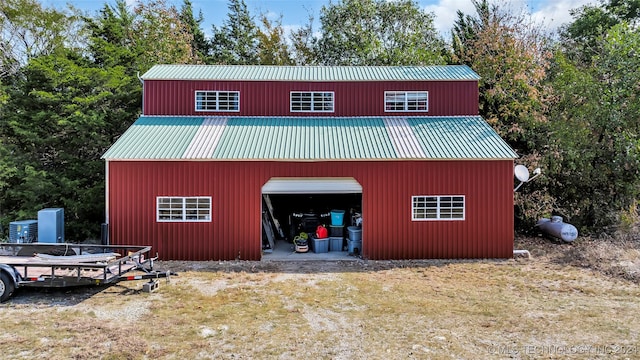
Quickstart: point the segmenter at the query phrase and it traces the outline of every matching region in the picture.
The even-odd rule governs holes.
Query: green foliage
[[[191,0],[184,0],[180,11],[179,18],[182,23],[190,34],[192,38],[191,43],[191,59],[198,61],[203,61],[208,58],[210,51],[211,45],[206,38],[201,26],[201,25],[204,20],[201,10],[196,18],[193,12],[193,6]]]
[[[303,26],[295,30],[290,33],[290,38],[292,50],[292,54],[293,62],[297,65],[317,65],[319,56],[316,54],[317,42],[317,38],[314,37],[313,24],[314,19],[313,16],[309,16],[307,23]]]
[[[258,64],[260,58],[258,48],[259,37],[258,32],[258,28],[248,10],[244,0],[229,0],[227,18],[221,27],[213,26],[212,53],[212,63],[219,64],[236,64],[241,65]]]
[[[629,23],[632,27],[636,26],[640,16],[640,0],[609,0],[608,2],[604,2],[600,5],[586,5],[571,11],[572,16],[575,18],[573,22],[563,27],[560,32],[561,38],[560,44],[562,45],[563,53],[571,59],[579,63],[589,62],[593,56],[595,56],[597,51],[599,40],[605,34],[614,26],[623,22]]]
[[[292,65],[293,63],[288,45],[287,45],[282,24],[282,16],[274,22],[270,21],[266,15],[262,14],[260,18],[261,19],[262,27],[258,32],[259,46],[259,63],[263,65]]]
[[[591,63],[575,62],[560,53],[556,54],[555,60],[553,84],[557,99],[551,113],[551,130],[554,136],[550,144],[553,150],[550,154],[549,163],[554,174],[552,180],[564,212],[575,217],[579,223],[591,230],[606,231],[619,222],[621,214],[636,202],[640,181],[640,140],[638,136],[640,129],[640,100],[638,96],[640,88],[640,73],[630,70],[640,68],[640,32],[625,22],[614,26],[596,40]]]
[[[433,15],[422,11],[417,3],[412,0],[389,1],[381,0],[343,0],[337,3],[332,3],[322,8],[320,18],[322,35],[317,41],[317,50],[318,62],[324,65],[415,65],[438,64],[443,62],[442,54],[443,43],[433,26]]]
[[[53,9],[44,8],[38,0],[3,0],[0,4],[0,77],[12,76],[19,72],[20,67],[27,63],[29,59],[37,56],[51,54],[62,46],[77,47],[82,40],[82,32],[78,30],[79,22],[79,17]]]
[[[142,72],[146,71],[156,64],[187,64],[196,62],[193,56],[192,44],[194,40],[194,35],[191,28],[180,20],[180,15],[175,6],[168,6],[165,0],[150,0],[145,3],[139,3],[134,9],[136,17],[133,28],[133,37],[134,43],[141,55],[136,59]]]
[[[453,49],[452,58],[453,62],[467,64],[480,75],[480,113],[496,130],[504,138],[521,154],[528,154],[535,148],[534,135],[539,124],[545,122],[544,113],[544,91],[543,82],[545,78],[549,54],[546,50],[547,39],[540,35],[539,29],[525,21],[522,16],[517,16],[503,10],[497,6],[489,6],[487,0],[474,1],[477,13],[476,18],[459,12],[453,33]]]
[[[450,57],[453,63],[467,64],[479,74],[480,113],[492,126],[516,151],[521,156],[518,161],[532,168],[544,165],[539,152],[545,151],[544,143],[546,138],[546,100],[549,95],[545,83],[550,55],[546,48],[548,39],[541,35],[540,28],[526,21],[525,14],[515,14],[496,5],[490,5],[487,0],[475,1],[476,15],[466,15],[459,11],[452,33],[452,50]],[[534,183],[521,188],[515,197],[516,209],[516,223],[521,229],[531,228],[540,216],[551,212],[555,203],[555,194],[549,192],[543,178]]]
[[[95,18],[85,18],[90,35],[89,48],[91,56],[97,65],[104,67],[125,66],[127,74],[134,75],[138,72],[144,72],[157,63],[195,63],[199,59],[193,57],[192,44],[194,38],[188,26],[180,20],[181,16],[174,6],[168,6],[164,0],[152,1],[140,3],[131,11],[124,0],[117,0],[114,6],[106,4],[100,11],[99,16]]]
[[[24,78],[13,88],[12,101],[7,105],[9,109],[0,127],[3,136],[11,147],[18,150],[13,161],[14,171],[4,194],[4,206],[14,220],[26,216],[33,218],[38,210],[45,207],[65,207],[66,231],[70,239],[83,240],[99,232],[99,224],[104,218],[104,164],[100,157],[124,129],[123,116],[130,117],[129,98],[132,92],[122,67],[103,69],[94,67],[85,59],[69,51],[64,54],[42,56],[32,59],[23,71]]]
[[[90,40],[88,45],[88,49],[95,65],[105,68],[121,66],[127,66],[127,64],[134,64],[141,54],[135,45],[135,37],[134,30],[135,15],[128,8],[124,0],[118,0],[114,7],[106,4],[100,11],[97,17],[93,18],[85,18],[86,26],[90,34]],[[136,67],[131,67],[135,74]]]

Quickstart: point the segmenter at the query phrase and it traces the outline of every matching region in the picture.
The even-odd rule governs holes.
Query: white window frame
[[[226,91],[204,90],[195,90],[195,111],[206,112],[240,112],[240,91]],[[226,95],[228,100],[231,93],[237,96],[235,101],[230,100],[222,101],[220,100],[221,95]],[[215,96],[215,99],[209,100],[199,100],[199,94],[204,94],[208,96]],[[229,109],[228,106],[235,103],[236,105],[235,109]],[[211,106],[211,108],[205,108],[204,103],[208,105],[205,107]],[[221,108],[226,105],[228,107]],[[202,107],[198,108],[200,104]]]
[[[182,197],[184,196],[156,196],[156,222],[212,222],[212,198],[204,196]],[[194,200],[196,207],[188,207],[189,202],[193,202]],[[200,207],[202,199],[207,200],[207,202],[202,202],[203,205],[209,204],[206,206]],[[169,214],[161,213],[161,211],[169,211]],[[168,205],[164,200],[169,200]],[[193,211],[195,211],[195,219],[194,216]]]
[[[420,195],[416,196],[412,196],[412,202],[411,206],[412,210],[412,221],[463,221],[466,217],[466,200],[464,195]],[[427,217],[429,212],[435,217]],[[461,202],[463,205],[454,205]],[[417,216],[422,213],[423,217]]]
[[[335,92],[331,91],[290,91],[290,112],[314,112],[331,113],[335,112]],[[308,105],[309,103],[309,109],[294,109],[294,94],[301,94],[298,96],[309,95]],[[328,102],[324,99],[327,94],[330,94],[330,101]],[[304,100],[299,100],[299,107],[302,107],[304,103]],[[319,104],[322,109],[316,111],[316,104]],[[321,100],[317,103],[316,96],[317,95],[321,96]],[[330,105],[330,109],[324,109],[328,103]]]
[[[429,104],[429,100],[428,91],[384,91],[384,112],[428,112]],[[417,109],[417,102],[419,98],[415,95],[424,94],[425,100],[424,109]],[[389,109],[389,106],[396,107],[399,105],[397,104],[402,104],[402,109]],[[392,96],[395,97],[401,96],[403,99],[393,101]],[[416,109],[410,109],[410,106],[415,106]],[[412,101],[416,103],[414,105]]]

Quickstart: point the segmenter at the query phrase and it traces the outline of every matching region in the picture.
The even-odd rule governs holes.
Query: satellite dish
[[[528,170],[525,166],[521,165],[516,165],[514,169],[514,173],[516,178],[520,181],[522,182],[526,182],[530,179],[529,178],[530,175]]]

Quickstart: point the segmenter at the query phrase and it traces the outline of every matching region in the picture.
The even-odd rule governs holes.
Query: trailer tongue
[[[11,297],[16,289],[22,287],[65,287],[112,284],[122,281],[167,278],[176,274],[169,271],[161,271],[154,269],[154,262],[158,257],[150,257],[151,246],[88,245],[82,244],[63,244],[34,243],[30,244],[0,244],[0,301],[4,301]]]

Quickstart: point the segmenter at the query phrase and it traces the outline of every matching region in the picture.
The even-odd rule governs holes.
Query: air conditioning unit
[[[38,242],[45,243],[61,243],[65,242],[64,231],[64,210],[61,208],[46,208],[38,211]]]
[[[10,222],[9,227],[9,243],[33,243],[37,242],[38,238],[38,220],[23,220],[19,221]]]

